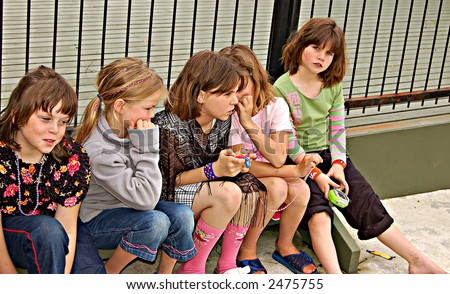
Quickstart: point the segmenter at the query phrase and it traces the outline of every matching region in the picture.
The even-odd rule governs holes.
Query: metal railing
[[[281,49],[290,33],[311,17],[332,17],[345,31],[348,49],[349,68],[343,83],[345,96],[349,99],[399,93],[431,90],[435,92],[450,86],[450,70],[448,52],[450,29],[450,0],[330,0],[326,1],[304,0],[163,0],[57,0],[23,1],[3,0],[0,7],[1,26],[0,41],[2,45],[0,51],[1,107],[5,107],[10,92],[24,73],[31,67],[43,64],[53,67],[67,78],[74,86],[80,99],[80,116],[87,102],[95,95],[94,78],[100,68],[115,59],[124,56],[134,56],[147,61],[165,80],[168,88],[189,57],[199,50],[207,49],[216,50],[234,43],[246,44],[252,48],[274,78],[282,73],[280,58]],[[441,99],[436,107],[449,107],[448,103],[441,103]]]

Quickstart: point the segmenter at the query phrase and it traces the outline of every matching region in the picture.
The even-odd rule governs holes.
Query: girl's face
[[[237,95],[240,103],[244,99],[246,99],[249,104],[250,105],[254,106],[254,97],[253,99],[254,93],[254,84],[251,78],[249,77],[247,77],[247,86],[243,89],[237,93]]]
[[[302,56],[302,61],[301,65],[305,67],[313,73],[318,74],[324,71],[329,67],[333,60],[334,54],[331,50],[329,45],[322,46],[311,44],[304,49]]]
[[[203,92],[199,95],[198,102],[202,104],[201,112],[201,116],[210,119],[218,119],[224,121],[228,119],[228,117],[232,115],[238,102],[238,97],[237,93],[238,85],[236,88],[227,93],[219,94],[221,93],[212,94]]]
[[[18,153],[22,160],[32,163],[38,162],[43,154],[50,153],[53,149],[62,139],[66,131],[67,124],[70,120],[69,116],[59,112],[63,103],[61,101],[52,109],[51,113],[41,110],[41,109],[32,114],[25,125],[20,127],[20,128],[15,135],[15,141],[21,145],[21,149]]]
[[[125,102],[123,107],[123,111],[121,115],[125,129],[128,128],[131,120],[135,123],[139,120],[148,121],[154,117],[154,109],[158,104],[160,100],[162,94],[162,90],[159,90],[148,97],[136,103],[130,104]]]

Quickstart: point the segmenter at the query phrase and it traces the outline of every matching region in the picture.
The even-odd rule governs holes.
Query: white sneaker
[[[222,274],[246,274],[250,273],[251,270],[249,266],[244,266],[246,267],[239,267],[227,270]]]

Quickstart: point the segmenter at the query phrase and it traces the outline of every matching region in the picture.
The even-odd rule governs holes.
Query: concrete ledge
[[[450,182],[447,177],[450,164],[450,156],[447,156],[450,149],[450,114],[437,116],[364,126],[347,129],[347,152],[355,165],[373,187],[375,191],[382,199],[422,193],[450,188]]]
[[[362,136],[372,135],[377,134],[388,132],[409,130],[422,127],[427,127],[441,125],[446,124],[450,124],[450,114],[445,114],[447,115],[443,115],[428,117],[391,122],[353,127],[351,127],[346,130],[347,138],[352,138]]]

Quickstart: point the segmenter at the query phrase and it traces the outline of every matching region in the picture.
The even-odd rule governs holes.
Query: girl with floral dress
[[[77,112],[78,102],[76,94],[68,82],[51,68],[42,66],[29,71],[20,81],[12,93],[6,108],[2,110],[0,120],[0,273],[16,273],[16,267],[24,268],[30,273],[105,273],[104,265],[98,254],[88,231],[78,219],[80,205],[87,193],[91,176],[89,159],[85,150],[66,135],[66,126]]]

